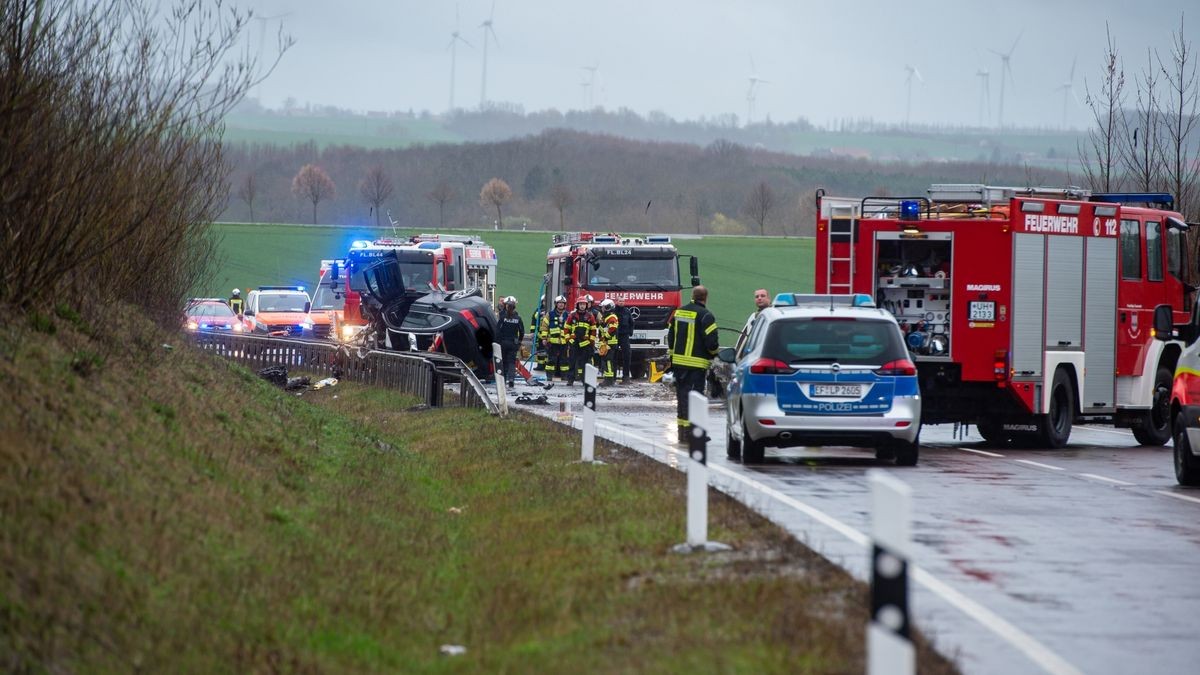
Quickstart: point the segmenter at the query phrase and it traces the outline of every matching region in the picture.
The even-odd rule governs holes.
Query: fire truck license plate
[[[995,303],[990,301],[973,301],[969,303],[969,315],[968,320],[973,321],[995,321]]]
[[[858,397],[862,394],[859,385],[827,384],[812,384],[810,392],[811,397]]]

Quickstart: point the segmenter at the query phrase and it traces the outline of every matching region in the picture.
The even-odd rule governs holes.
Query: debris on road
[[[283,365],[275,365],[266,367],[256,372],[258,376],[279,387],[286,387],[288,380],[288,376],[287,367]]]
[[[311,381],[308,376],[299,376],[295,377],[287,378],[285,388],[286,390],[291,391],[301,390],[309,387]]]
[[[544,405],[548,404],[548,396],[544,394],[535,397],[528,394],[523,393],[514,398],[514,403],[525,404],[533,404]]]
[[[317,382],[312,385],[312,389],[316,390],[331,386],[334,386],[338,384],[338,379],[333,377],[329,377],[321,380]]]
[[[444,644],[439,648],[440,653],[447,656],[457,656],[465,654],[467,650],[465,646],[459,645]]]
[[[465,507],[459,507],[453,506],[448,509],[448,513],[455,514],[461,514]]]

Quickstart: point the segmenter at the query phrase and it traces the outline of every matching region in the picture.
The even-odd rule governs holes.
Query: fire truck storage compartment
[[[1041,376],[1044,344],[1043,331],[1045,279],[1043,275],[1045,262],[1045,235],[1035,234],[1015,234],[1014,238],[1013,267],[1012,349],[1011,364],[1016,378]]]
[[[952,316],[951,289],[952,232],[930,232],[914,237],[902,232],[878,232],[876,236],[876,298],[878,306],[894,314],[908,338],[923,327],[925,336],[909,339],[909,347],[915,356],[923,358],[948,358],[953,344],[950,333]]]
[[[1084,305],[1084,324],[1085,370],[1086,376],[1079,405],[1084,411],[1112,409],[1115,405],[1116,334],[1114,330],[1117,301],[1117,283],[1116,274],[1117,238],[1086,237],[1084,288],[1086,295]]]

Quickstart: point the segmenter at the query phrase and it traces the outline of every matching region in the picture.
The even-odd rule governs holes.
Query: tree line
[[[1064,183],[1067,176],[1018,166],[974,163],[883,164],[849,158],[805,157],[768,151],[720,139],[706,145],[644,141],[564,130],[549,130],[534,136],[498,142],[418,146],[401,149],[369,149],[347,146],[236,144],[224,148],[232,170],[233,197],[220,218],[236,222],[312,222],[343,225],[387,225],[389,217],[405,228],[465,227],[569,230],[608,229],[674,233],[798,235],[812,234],[815,189],[848,195],[919,194],[937,182],[988,182],[1014,185]]]

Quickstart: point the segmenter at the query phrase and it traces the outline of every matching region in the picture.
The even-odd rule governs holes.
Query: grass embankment
[[[684,535],[684,476],[632,453],[601,447],[608,466],[579,466],[577,433],[530,416],[496,419],[476,410],[408,410],[415,401],[384,391],[346,384],[297,396],[277,391],[245,370],[191,350],[182,340],[114,312],[104,329],[119,337],[89,337],[91,327],[70,311],[0,329],[0,671],[297,672],[627,672],[631,671],[862,672],[866,590],[773,527],[726,498],[713,499],[711,535],[736,547],[733,555],[681,556],[667,552]],[[923,648],[922,672],[952,672],[944,660]],[[439,656],[443,643],[466,645],[464,657]]]
[[[753,290],[764,286],[772,292],[811,292],[813,288],[813,240],[793,238],[727,237],[675,238],[674,242],[681,253],[699,257],[702,282],[711,289],[709,306],[722,326],[740,331],[747,316],[753,311]],[[222,263],[205,295],[226,297],[234,286],[244,290],[258,285],[289,284],[311,286],[316,282],[320,259],[343,256],[353,240],[391,236],[391,230],[268,224],[218,224],[213,227],[219,237]],[[497,289],[500,295],[516,295],[521,313],[528,317],[536,301],[546,266],[546,255],[553,233],[535,232],[446,230],[453,233],[477,235],[496,249],[499,262]],[[681,260],[680,271],[684,285],[689,283],[687,260]],[[730,345],[737,336],[723,335]],[[414,230],[402,230],[401,234],[416,234]],[[421,231],[437,231],[435,226]]]

